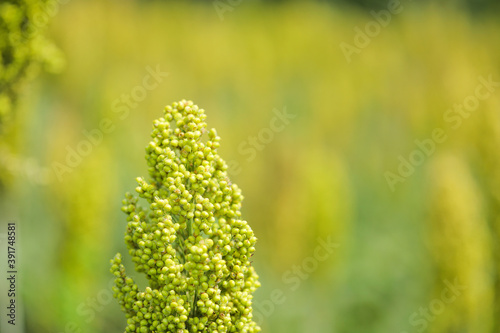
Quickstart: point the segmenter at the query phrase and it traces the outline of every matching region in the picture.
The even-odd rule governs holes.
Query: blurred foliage
[[[441,6],[451,6],[457,9],[466,10],[472,13],[481,15],[493,11],[498,13],[500,6],[499,2],[495,0],[418,0],[419,3],[427,5],[432,4],[437,4]],[[411,2],[413,0],[320,0],[319,2],[335,6],[336,7],[351,7],[365,11],[385,9],[392,3],[396,3],[403,4]],[[237,6],[245,2],[245,0],[211,0],[212,5],[213,4],[218,2],[221,6],[227,5],[232,6]],[[260,0],[260,4],[279,4],[296,3],[300,1],[307,2],[307,0]],[[175,2],[171,0],[140,0],[146,2],[162,1],[165,2]],[[201,3],[206,2],[203,0],[193,0],[191,1]]]
[[[457,290],[454,295],[452,290],[445,295],[450,299],[455,298],[434,321],[429,332],[452,332],[456,331],[477,332],[492,332],[492,324],[494,320],[493,295],[492,291],[494,286],[491,274],[493,264],[490,232],[482,208],[483,198],[463,160],[455,156],[441,156],[431,164],[431,202],[429,230],[430,234],[429,240],[435,265],[436,276],[435,297],[446,304],[447,298],[443,296],[443,289],[448,288],[449,283],[457,285]],[[464,291],[460,290],[463,285]]]
[[[474,13],[481,14],[487,13],[490,11],[498,11],[500,8],[498,1],[492,0],[425,0],[420,1],[422,2],[433,3],[437,3],[441,5],[452,5],[458,8],[468,10]],[[388,4],[392,0],[325,0],[332,3],[339,4],[344,4],[357,6],[366,10],[370,9],[373,10],[386,8]],[[405,3],[405,0],[400,0],[401,3]]]
[[[48,5],[51,1],[45,0],[41,1],[27,0],[10,0],[0,3],[0,44],[0,126],[3,126],[12,109],[22,84],[36,74],[41,66],[50,71],[57,71],[61,65],[61,59],[58,49],[43,36],[43,32],[52,14]]]
[[[33,0],[7,0],[0,3],[0,132],[0,150],[2,154],[0,161],[0,186],[5,186],[10,180],[12,175],[17,176],[21,175],[31,179],[35,178],[33,170],[36,166],[16,154],[15,141],[17,137],[16,120],[13,116],[13,112],[19,99],[23,97],[23,88],[27,82],[34,78],[42,69],[51,72],[56,72],[62,69],[63,63],[63,58],[61,53],[44,35],[48,22],[55,13],[53,9],[53,2],[48,0],[39,1]],[[24,172],[19,170],[24,169],[31,171]]]
[[[500,318],[500,174],[498,166],[500,165],[500,153],[498,148],[500,144],[500,115],[497,110],[493,109],[488,109],[485,113],[481,120],[479,130],[482,135],[478,135],[478,149],[474,155],[479,181],[482,185],[484,196],[484,204],[487,208],[485,211],[485,215],[490,224],[492,244],[493,280],[496,290],[493,308],[494,312],[494,318]],[[494,331],[500,331],[500,320],[494,320]]]
[[[464,293],[428,322],[428,332],[498,332],[500,328],[500,146],[500,96],[497,89],[454,128],[442,115],[476,91],[479,76],[500,81],[500,45],[494,42],[500,31],[498,20],[487,15],[478,19],[445,3],[404,3],[404,9],[348,62],[339,46],[342,42],[354,44],[355,31],[374,19],[368,11],[322,3],[298,2],[270,6],[245,0],[225,13],[222,21],[212,3],[188,3],[89,0],[64,3],[50,28],[50,35],[68,58],[67,70],[56,77],[45,75],[33,86],[31,94],[20,105],[20,120],[15,123],[20,154],[51,170],[45,182],[32,182],[29,177],[17,177],[14,191],[23,257],[21,286],[27,332],[121,332],[125,318],[112,300],[107,258],[124,249],[120,193],[133,190],[135,174],[144,174],[143,150],[158,109],[171,100],[189,98],[207,109],[209,127],[216,127],[223,142],[220,155],[235,166],[231,179],[246,193],[242,212],[259,239],[254,260],[262,285],[254,297],[254,308],[263,318],[263,331],[278,332],[398,333],[419,331],[411,316],[441,297],[447,281],[465,284]],[[392,191],[384,176],[387,171],[396,173],[401,161],[420,148],[414,142],[429,139],[437,127],[446,132],[446,139]],[[67,164],[68,150],[76,150],[89,140],[83,131],[97,130],[105,117],[114,126],[57,180],[52,163]],[[238,148],[270,127],[277,111],[285,109],[296,117],[255,150],[255,158]],[[169,73],[155,88],[137,96],[150,69]],[[315,259],[315,248],[329,237],[339,246],[324,260]],[[271,301],[274,291],[282,291],[285,301],[279,304]],[[124,110],[124,94],[138,97]],[[318,267],[307,272],[303,269],[316,260]]]

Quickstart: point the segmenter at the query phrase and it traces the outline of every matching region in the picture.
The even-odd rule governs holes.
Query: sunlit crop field
[[[500,52],[498,18],[475,17],[447,7],[423,6],[407,1],[381,25],[370,12],[309,2],[272,5],[244,2],[219,16],[212,4],[119,1],[105,2],[91,0],[61,3],[47,34],[64,54],[66,66],[60,74],[44,74],[23,90],[9,142],[10,149],[0,162],[9,190],[5,196],[6,218],[18,220],[23,324],[25,332],[123,332],[125,318],[112,294],[109,261],[117,251],[127,254],[123,238],[126,216],[119,210],[125,192],[135,190],[135,178],[148,173],[143,151],[149,141],[152,121],[160,116],[166,104],[188,98],[206,110],[208,126],[215,127],[222,138],[220,154],[229,164],[231,179],[244,191],[243,214],[258,238],[257,251],[253,258],[262,286],[254,296],[254,316],[265,332],[412,333],[499,333],[500,329]]]

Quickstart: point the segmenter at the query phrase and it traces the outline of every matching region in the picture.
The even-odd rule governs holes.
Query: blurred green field
[[[2,225],[9,219],[18,221],[24,326],[25,332],[123,332],[125,317],[110,292],[109,260],[117,251],[127,253],[124,242],[125,216],[120,210],[123,194],[136,188],[135,177],[147,175],[144,153],[153,121],[161,115],[164,106],[185,97],[206,110],[209,127],[215,127],[222,138],[220,155],[231,163],[231,181],[238,184],[244,193],[243,214],[259,238],[254,262],[262,284],[253,301],[264,332],[413,333],[500,333],[500,100],[499,85],[484,87],[482,79],[500,81],[499,17],[471,18],[467,13],[444,6],[402,2],[402,10],[348,62],[339,44],[355,44],[355,26],[363,29],[374,17],[358,10],[310,2],[267,5],[245,1],[220,18],[212,4],[87,0],[62,3],[48,33],[65,55],[67,68],[58,75],[45,74],[24,90],[9,142],[13,152],[1,162],[15,164],[10,170],[9,194],[4,197]],[[69,148],[77,151],[88,138],[83,134],[100,128],[103,119],[109,119],[111,127],[78,163],[64,172],[53,163],[65,164]],[[403,159],[409,161],[423,157],[400,182],[389,184],[387,172],[397,175]],[[167,73],[152,90],[137,88],[152,69]],[[319,260],[314,250],[329,239],[337,245],[325,260]],[[438,128],[446,138],[427,153],[415,141],[429,143]],[[471,102],[479,87],[489,96],[457,112],[453,105]],[[451,282],[463,286],[451,301],[442,298]],[[293,115],[277,130],[273,130],[277,113]],[[127,103],[123,94],[141,96]],[[274,300],[277,290],[283,294],[279,302]]]

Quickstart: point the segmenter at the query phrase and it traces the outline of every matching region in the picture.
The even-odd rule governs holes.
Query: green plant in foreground
[[[239,188],[228,180],[226,162],[217,154],[220,138],[214,129],[208,130],[208,140],[202,140],[207,127],[204,111],[191,102],[183,100],[165,108],[164,117],[154,121],[151,141],[146,149],[146,158],[149,168],[150,182],[137,177],[139,185],[136,189],[139,197],[147,201],[150,210],[141,207],[138,203],[139,198],[127,193],[122,210],[128,215],[128,224],[125,239],[137,271],[145,273],[150,284],[142,292],[131,278],[126,275],[120,253],[111,260],[111,272],[116,276],[114,293],[127,317],[126,332],[257,332],[261,330],[252,319],[252,293],[261,285],[249,259],[255,251],[256,238],[246,221],[241,220],[240,208],[243,197]]]

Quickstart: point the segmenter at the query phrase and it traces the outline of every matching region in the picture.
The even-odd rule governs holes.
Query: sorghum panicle
[[[261,330],[252,319],[252,294],[259,286],[258,278],[249,260],[255,250],[256,238],[247,222],[241,219],[240,207],[243,197],[239,188],[228,179],[226,162],[217,154],[220,138],[214,129],[207,130],[204,111],[189,101],[183,100],[165,108],[164,117],[154,121],[151,141],[146,149],[146,158],[149,169],[150,181],[138,177],[137,197],[127,193],[122,210],[127,214],[128,224],[125,239],[137,271],[145,273],[150,285],[141,291],[132,278],[126,275],[121,255],[117,254],[111,262],[111,270],[117,278],[114,293],[127,317],[126,332],[257,332]],[[140,198],[145,199],[149,207],[145,209],[139,205]],[[208,133],[208,140],[202,139]]]

